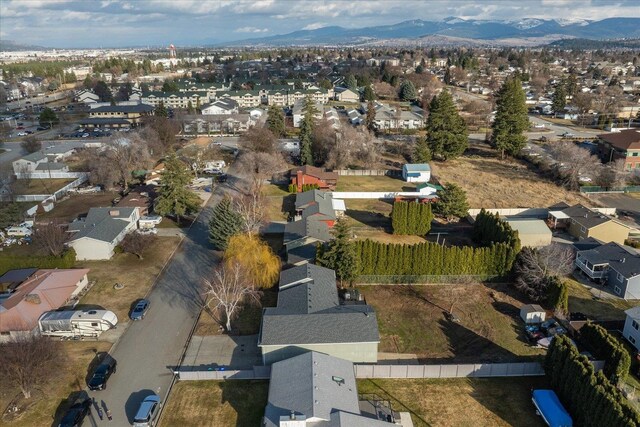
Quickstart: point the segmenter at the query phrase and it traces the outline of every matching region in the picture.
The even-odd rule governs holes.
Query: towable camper
[[[51,311],[43,313],[38,321],[39,330],[42,335],[66,338],[78,338],[91,337],[96,338],[103,332],[115,327],[118,321],[116,316],[113,312],[105,310],[86,310],[82,311]]]

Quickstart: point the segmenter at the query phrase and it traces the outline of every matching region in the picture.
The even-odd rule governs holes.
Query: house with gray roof
[[[629,309],[625,311],[626,316],[625,323],[623,330],[623,336],[640,352],[640,305]]]
[[[624,246],[614,242],[611,242],[594,248],[577,252],[575,263],[576,268],[583,272],[590,280],[604,284],[616,295],[625,299],[640,299],[640,256],[637,251],[630,247]]]
[[[48,158],[43,151],[37,151],[26,155],[19,159],[12,162],[13,170],[15,174],[19,174],[30,173],[35,172],[37,167],[42,163],[48,162]]]
[[[411,427],[410,417],[405,418],[388,407],[379,407],[369,411],[371,401],[359,398],[353,364],[349,361],[317,352],[310,352],[272,364],[268,398],[262,425],[266,427],[389,427],[396,425]],[[397,420],[408,420],[402,423]]]
[[[560,211],[562,215],[558,225],[564,225],[569,233],[578,239],[585,239],[591,237],[607,242],[616,242],[623,245],[629,234],[629,228],[616,220],[602,213],[579,204]]]
[[[323,267],[307,263],[282,272],[280,277],[277,307],[264,309],[258,344],[261,350],[264,364],[268,365],[310,351],[316,351],[349,360],[356,363],[377,363],[378,344],[380,340],[376,315],[372,307],[366,304],[343,304],[339,298],[334,271]]]
[[[69,225],[68,230],[72,235],[67,245],[75,249],[77,260],[107,260],[113,256],[115,247],[119,244],[127,233],[137,228],[137,222],[139,218],[139,210],[135,207],[105,207],[101,208],[91,208],[86,217],[75,221]]]

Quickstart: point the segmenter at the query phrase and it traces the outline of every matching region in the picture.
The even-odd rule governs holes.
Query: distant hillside
[[[596,40],[631,38],[640,38],[640,18],[610,18],[598,21],[580,20],[576,21],[566,20],[521,19],[508,21],[468,20],[452,17],[439,21],[412,20],[396,24],[352,29],[336,26],[326,27],[313,30],[301,30],[282,35],[236,41],[225,43],[226,46],[236,46],[339,45],[359,45],[377,43],[383,41],[396,40],[400,42],[433,36],[439,36],[471,40],[480,40],[488,44],[505,44],[502,42],[508,40],[508,44],[517,44],[519,40],[529,40],[542,39],[545,44],[552,40],[568,38],[580,38]]]
[[[44,50],[48,49],[41,46],[38,46],[21,44],[11,40],[0,40],[0,51],[12,51],[35,50]]]
[[[562,49],[590,50],[605,49],[640,49],[640,39],[605,40],[593,40],[581,38],[576,39],[569,39],[557,40],[549,44],[550,47]]]

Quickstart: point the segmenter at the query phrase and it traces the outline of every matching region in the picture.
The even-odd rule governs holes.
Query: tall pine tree
[[[213,210],[211,218],[209,222],[209,239],[216,250],[225,250],[227,246],[230,237],[241,232],[243,223],[242,216],[233,210],[230,197],[225,197],[219,202]]]
[[[286,134],[285,120],[283,112],[281,108],[275,105],[271,105],[268,110],[266,123],[267,127],[277,137],[284,137]]]
[[[429,145],[426,138],[422,137],[418,137],[416,143],[414,150],[412,154],[412,159],[413,163],[427,163],[431,161],[432,155]]]
[[[429,107],[429,114],[426,127],[427,131],[427,141],[430,149],[433,156],[440,158],[444,160],[455,158],[463,154],[468,146],[468,132],[465,122],[459,114],[449,92],[445,89],[438,95],[433,98]]]
[[[202,200],[186,186],[191,183],[192,175],[190,168],[184,162],[179,159],[175,153],[171,153],[165,161],[165,169],[161,175],[159,195],[156,200],[155,211],[161,215],[174,215],[179,222],[181,217],[196,212],[199,208]]]
[[[526,144],[527,138],[523,133],[529,128],[529,121],[527,113],[526,101],[526,97],[519,78],[515,77],[509,77],[504,84],[498,93],[497,98],[497,106],[495,119],[492,126],[491,144],[501,153],[501,158],[505,159],[505,154],[513,155],[517,155]]]
[[[317,264],[335,270],[336,278],[342,283],[347,282],[351,283],[356,277],[358,273],[358,258],[355,244],[351,240],[351,230],[345,220],[341,218],[334,225],[332,232],[334,238],[318,250],[316,261]]]
[[[300,136],[301,164],[306,165],[313,165],[314,163],[312,144],[312,138],[315,122],[315,116],[317,111],[313,102],[309,96],[305,99],[304,114],[300,127],[300,131],[299,138]]]

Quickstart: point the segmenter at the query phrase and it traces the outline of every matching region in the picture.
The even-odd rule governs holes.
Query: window
[[[634,344],[636,343],[636,340],[631,336],[628,337],[628,338],[631,343]]]
[[[582,226],[581,229],[581,233],[585,233],[587,231],[586,227]]]
[[[614,287],[614,292],[619,295],[621,294],[621,289],[617,286]]]
[[[632,323],[632,327],[637,330],[639,329],[639,325],[637,321],[633,320]]]
[[[98,325],[98,323],[97,322],[93,322],[92,321],[91,326],[97,327]]]
[[[623,283],[624,279],[624,277],[619,273],[617,273],[616,278],[620,283]]]

